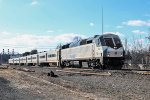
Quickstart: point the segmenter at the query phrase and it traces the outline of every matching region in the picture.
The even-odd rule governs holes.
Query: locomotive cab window
[[[99,41],[103,47],[104,45],[105,47],[105,42],[103,37],[100,37]]]
[[[112,38],[104,38],[106,46],[112,47],[113,49],[114,45]]]
[[[122,46],[121,42],[119,38],[114,38],[114,41],[117,48],[123,47]]]

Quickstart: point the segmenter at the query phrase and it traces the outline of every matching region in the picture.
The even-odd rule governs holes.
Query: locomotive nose
[[[123,56],[123,52],[122,49],[115,49],[109,48],[108,47],[106,56],[109,57],[122,57]]]

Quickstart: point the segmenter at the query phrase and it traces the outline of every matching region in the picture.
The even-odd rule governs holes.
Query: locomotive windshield
[[[114,41],[117,48],[123,47],[122,46],[121,42],[119,38],[114,38]]]
[[[108,46],[112,48],[118,48],[122,47],[122,45],[120,39],[116,37],[112,38],[113,37],[109,37],[105,38],[107,37],[103,38],[105,37],[100,37],[100,41],[102,46]]]
[[[114,45],[112,38],[104,38],[104,39],[106,46],[112,47],[113,49]]]

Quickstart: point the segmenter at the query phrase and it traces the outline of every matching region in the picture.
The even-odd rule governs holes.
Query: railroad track
[[[103,70],[97,69],[83,68],[66,68],[62,70],[57,70],[59,71],[69,73],[81,74],[85,74],[98,75],[98,74],[101,75],[110,75],[117,72],[124,73],[124,72],[127,73],[132,73],[146,75],[150,75],[150,70],[144,70],[132,69],[128,69],[114,70]]]
[[[146,75],[150,75],[150,70],[144,70],[132,69],[123,69],[121,70],[108,70],[111,72],[120,72],[124,73],[122,72],[128,73],[139,74]]]
[[[55,70],[58,72],[63,72],[68,73],[79,74],[92,75],[105,76],[110,76],[112,74],[109,72],[103,72],[99,73],[87,72],[74,71],[70,71],[60,70]]]
[[[113,74],[114,73],[119,73],[117,72],[122,73],[131,73],[145,75],[150,75],[150,70],[144,70],[132,69],[128,69],[114,70],[102,70],[98,69],[84,68],[67,68],[61,69],[57,67],[36,67],[37,68],[41,69],[45,68],[43,69],[47,68],[51,70],[52,69],[54,69],[58,72],[68,73],[79,74],[92,75],[94,75],[103,76],[101,75],[105,76],[109,76]],[[18,68],[23,71],[24,71],[24,70],[28,72],[31,70],[27,71],[28,69],[28,67],[24,67],[26,68]],[[4,66],[6,67],[1,67],[1,69],[6,69],[9,67]],[[32,67],[29,68],[31,68],[32,70]],[[35,68],[34,66],[33,69],[34,67]]]

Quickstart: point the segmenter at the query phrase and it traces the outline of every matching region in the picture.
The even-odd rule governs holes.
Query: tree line
[[[25,52],[21,55],[23,56],[26,56],[34,54],[37,54],[39,52],[35,49],[33,50],[32,50],[29,52]]]

